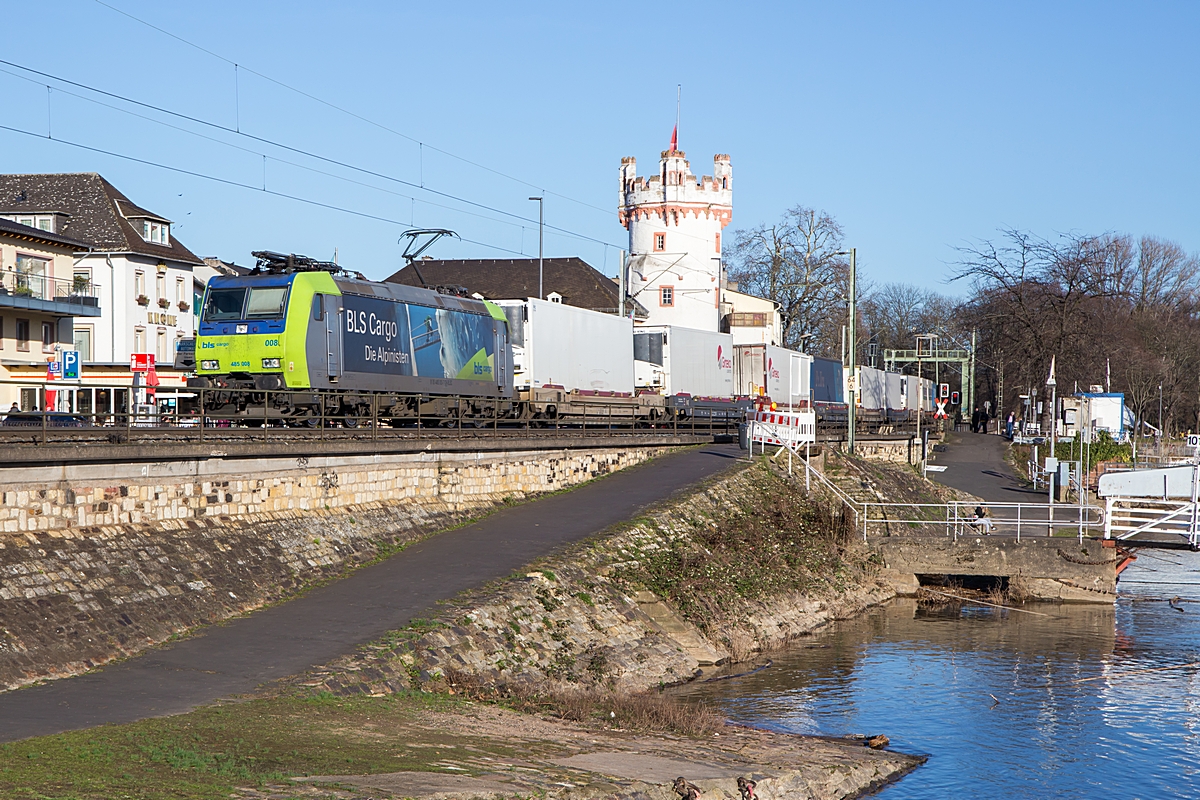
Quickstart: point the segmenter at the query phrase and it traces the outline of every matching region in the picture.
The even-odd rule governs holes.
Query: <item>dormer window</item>
[[[170,245],[170,227],[169,223],[155,221],[143,218],[141,235],[146,242],[163,245]]]
[[[54,215],[12,214],[1,217],[13,222],[47,232],[55,233],[55,222]]]
[[[549,302],[561,304],[563,300],[563,296],[559,293],[555,292],[551,292],[545,297]]]

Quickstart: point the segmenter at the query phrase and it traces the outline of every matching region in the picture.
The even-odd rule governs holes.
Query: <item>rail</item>
[[[961,536],[995,535],[1014,536],[1019,542],[1022,536],[1037,535],[1054,536],[1056,531],[1068,529],[1077,534],[1080,541],[1094,528],[1105,525],[1105,510],[1093,505],[1076,504],[986,503],[957,501],[941,504],[864,502],[862,520],[864,540],[872,524],[877,526],[889,535],[902,535],[907,532],[939,529],[956,540]],[[974,510],[979,506],[986,513],[978,517]]]
[[[1182,537],[1194,548],[1200,546],[1200,504],[1193,500],[1179,499],[1111,496],[1106,498],[1104,533],[1106,539],[1129,540],[1140,534],[1164,534]]]
[[[0,270],[0,300],[11,297],[94,306],[98,305],[99,287],[82,277],[62,278],[24,271]]]

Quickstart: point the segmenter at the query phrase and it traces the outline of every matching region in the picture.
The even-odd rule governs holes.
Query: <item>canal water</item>
[[[781,731],[820,735],[887,734],[894,750],[928,755],[928,763],[875,795],[882,800],[977,797],[996,798],[1200,798],[1200,665],[1180,666],[1200,661],[1200,553],[1145,549],[1122,577],[1116,607],[1029,605],[1027,614],[971,604],[928,610],[904,598],[831,627],[774,656],[772,666],[747,676],[688,685],[682,692],[715,703],[733,721]]]

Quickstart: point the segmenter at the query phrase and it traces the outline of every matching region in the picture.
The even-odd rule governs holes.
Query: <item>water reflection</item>
[[[775,658],[772,668],[745,677],[689,686],[680,691],[719,703],[731,719],[780,730],[828,735],[887,733],[894,749],[930,754],[928,764],[878,795],[887,799],[961,796],[967,791],[1005,798],[1087,797],[1126,798],[1200,797],[1200,672],[1195,668],[1147,671],[1200,660],[1200,602],[1200,566],[1196,553],[1169,553],[1143,559],[1125,577],[1117,607],[1030,605],[1035,615],[975,606],[926,611],[910,600],[899,600],[807,639]],[[1177,595],[1184,599],[1178,612],[1164,600]]]

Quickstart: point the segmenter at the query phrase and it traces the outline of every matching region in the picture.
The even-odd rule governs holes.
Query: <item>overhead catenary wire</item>
[[[538,224],[536,220],[447,192],[440,191],[408,180],[346,162],[274,140],[235,129],[219,123],[168,109],[160,106],[59,76],[0,58],[0,63],[28,73],[154,111],[228,133],[333,165],[423,191],[464,204],[516,219],[529,224]],[[607,246],[616,247],[620,245],[547,223],[544,227],[564,235]]]
[[[81,94],[60,88],[59,92],[82,101],[106,108],[207,141],[245,153],[261,157],[263,161],[263,185],[266,183],[265,172],[267,159],[299,169],[394,196],[412,200],[436,208],[446,209],[453,212],[523,229],[519,222],[514,222],[423,199],[418,199],[413,196],[294,161],[277,157],[212,136],[174,124]],[[0,73],[40,86],[50,87],[34,79],[0,67]]]
[[[234,67],[236,76],[238,70],[245,71],[313,101],[391,134],[471,166],[579,205],[608,214],[612,211],[542,187],[528,181],[435,146],[402,132],[268,75],[257,71],[170,31],[146,21],[102,0],[95,1],[110,10]]]
[[[348,208],[258,186],[125,154],[112,151],[61,138],[51,138],[45,134],[0,124],[0,129],[73,147],[88,151],[186,175],[222,184],[264,193],[269,195],[372,220],[407,227],[413,225],[412,220],[405,221]],[[523,256],[521,252],[490,243],[460,237],[461,241],[495,250]]]

